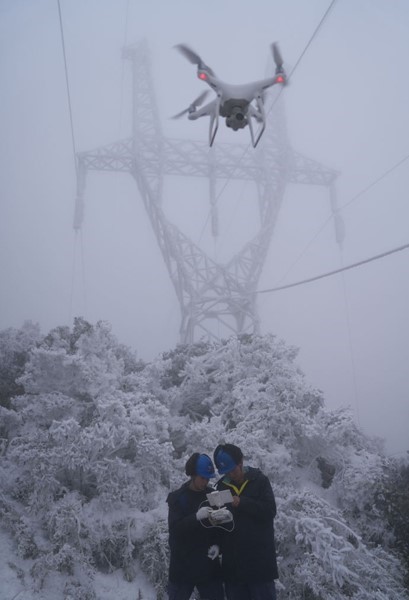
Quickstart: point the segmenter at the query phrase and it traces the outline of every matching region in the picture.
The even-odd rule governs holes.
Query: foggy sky
[[[111,322],[114,334],[146,360],[178,343],[179,306],[134,181],[129,175],[90,172],[87,183],[85,221],[81,235],[75,235],[72,228],[76,184],[57,0],[1,0],[0,5],[0,127],[1,176],[0,219],[0,328],[20,327],[27,318],[39,323],[43,333],[80,315],[93,322],[102,319]],[[75,149],[82,152],[129,136],[131,125],[131,82],[129,65],[121,60],[121,47],[146,39],[150,44],[155,87],[163,131],[168,137],[207,140],[207,122],[172,121],[168,117],[186,107],[203,89],[192,66],[171,48],[180,41],[192,45],[224,81],[242,83],[264,77],[271,42],[278,39],[288,71],[296,64],[329,4],[328,0],[253,0],[251,11],[244,0],[193,1],[61,0],[74,126]],[[340,208],[409,154],[409,84],[407,75],[409,51],[409,6],[406,0],[338,0],[302,59],[283,94],[290,142],[294,149],[340,173],[336,184]],[[301,287],[258,296],[262,332],[272,332],[300,349],[299,362],[311,384],[323,390],[328,407],[350,405],[366,433],[387,438],[388,453],[402,453],[409,448],[409,318],[408,250],[357,269]],[[260,290],[310,277],[409,243],[408,209],[409,159],[342,210],[347,235],[341,252],[335,241],[332,223],[322,228],[329,214],[329,197],[323,188],[288,185],[260,283]],[[208,212],[206,181],[165,181],[165,206],[170,218],[197,243]],[[228,259],[233,238],[247,233],[250,185],[230,181],[219,200],[226,227],[213,250],[216,259]],[[217,140],[248,144],[249,131],[233,132],[220,125]]]

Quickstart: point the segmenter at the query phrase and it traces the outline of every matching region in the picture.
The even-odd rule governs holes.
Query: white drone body
[[[202,107],[198,108],[203,102],[209,92],[204,92],[187,108],[172,118],[178,118],[187,113],[189,120],[195,120],[203,116],[210,116],[209,137],[209,145],[212,146],[218,129],[219,116],[224,117],[226,121],[226,125],[236,131],[245,127],[249,126],[253,148],[256,147],[264,131],[266,124],[266,116],[264,104],[265,91],[275,84],[286,84],[286,77],[283,67],[283,62],[277,44],[273,43],[271,47],[276,67],[275,76],[247,84],[239,85],[228,84],[218,79],[212,69],[207,66],[197,54],[184,44],[179,44],[176,48],[192,63],[197,65],[197,77],[206,83],[216,92],[216,98]],[[254,129],[253,119],[261,125],[256,133]]]

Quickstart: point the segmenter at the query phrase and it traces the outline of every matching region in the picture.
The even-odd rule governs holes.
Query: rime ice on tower
[[[343,241],[334,192],[334,183],[337,173],[302,155],[292,149],[288,141],[283,105],[280,98],[276,99],[273,109],[267,112],[268,123],[262,139],[255,150],[248,145],[217,143],[209,150],[208,142],[168,139],[162,133],[152,80],[149,49],[146,43],[142,42],[126,48],[123,57],[130,60],[133,74],[133,128],[132,137],[77,155],[78,164],[77,199],[74,228],[81,229],[86,175],[89,170],[130,173],[135,179],[178,299],[181,311],[180,339],[182,343],[191,343],[200,337],[217,338],[232,334],[259,333],[259,321],[255,293],[272,237],[287,183],[328,186],[338,242]],[[255,182],[255,190],[249,200],[258,214],[259,229],[228,262],[223,264],[211,259],[202,249],[169,220],[162,207],[164,177],[168,175],[206,178],[208,182],[212,235],[218,237],[218,215],[216,185],[229,181]]]

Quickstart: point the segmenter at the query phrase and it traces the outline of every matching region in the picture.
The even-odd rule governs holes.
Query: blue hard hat
[[[208,479],[216,476],[214,468],[212,461],[208,455],[204,454],[200,454],[197,460],[195,468],[196,475],[203,477]]]
[[[221,449],[217,453],[215,457],[215,461],[217,469],[220,475],[223,475],[233,470],[237,465],[237,464],[233,459],[228,453]]]

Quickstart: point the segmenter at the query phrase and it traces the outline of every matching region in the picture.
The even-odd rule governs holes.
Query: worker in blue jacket
[[[211,511],[206,494],[215,491],[209,485],[209,479],[216,476],[211,458],[205,454],[194,453],[187,461],[185,467],[185,474],[191,478],[177,490],[170,493],[167,499],[169,510],[168,516],[170,557],[168,592],[169,600],[188,600],[196,586],[201,598],[208,600],[224,600],[223,584],[222,583],[218,541],[219,531],[209,519]]]
[[[233,514],[234,528],[229,532],[224,532],[221,544],[223,578],[227,600],[276,600],[275,581],[278,577],[274,532],[274,519],[276,515],[276,504],[270,481],[259,469],[243,465],[243,454],[240,448],[232,444],[220,444],[214,451],[214,462],[221,478],[216,485],[218,490],[230,490],[234,500],[226,506]]]

